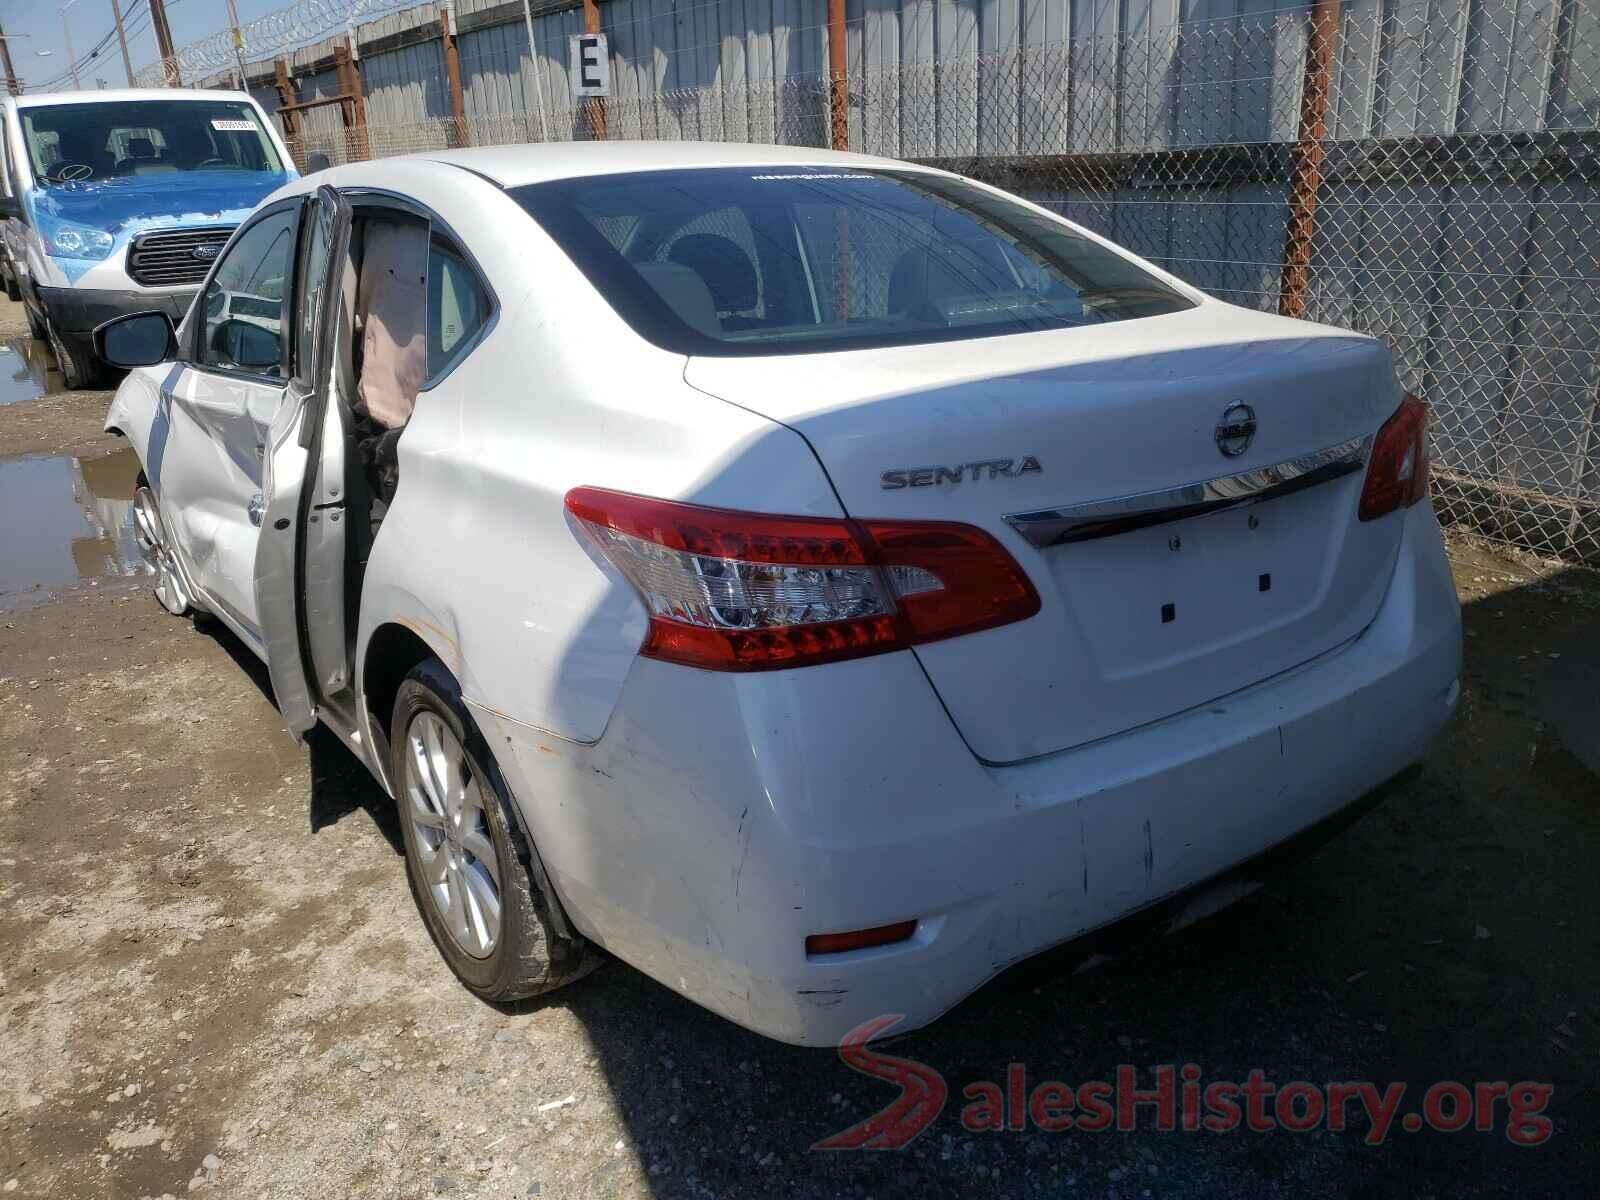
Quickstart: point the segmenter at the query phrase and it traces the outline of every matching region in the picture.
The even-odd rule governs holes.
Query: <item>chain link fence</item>
[[[851,23],[846,124],[850,149],[940,165],[1007,188],[1110,237],[1225,301],[1369,332],[1391,344],[1403,382],[1431,404],[1435,502],[1444,520],[1544,556],[1600,563],[1600,294],[1600,15],[1584,8],[1590,1],[1402,0],[1341,10],[1334,4],[1163,26],[1147,20],[1137,32],[1017,44],[1004,51],[907,55],[906,8],[892,37],[865,17]],[[645,84],[650,28],[626,29],[621,3],[606,24],[612,34],[614,91],[602,108],[606,137],[693,139],[828,146],[834,127],[827,72],[728,70],[726,39],[714,47],[709,81],[690,88]],[[290,145],[302,167],[443,148],[593,137],[596,117],[564,87],[537,84],[524,57],[500,88],[470,87],[459,120],[451,117],[444,69],[416,73],[428,119],[392,120],[371,103],[365,125],[343,128],[334,109],[318,129],[303,120]],[[458,69],[470,82],[507,72],[505,58],[462,52]],[[823,38],[821,28],[795,26],[788,36]]]

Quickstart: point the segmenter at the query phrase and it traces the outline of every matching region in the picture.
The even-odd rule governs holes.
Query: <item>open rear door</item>
[[[321,697],[346,687],[344,581],[345,545],[345,434],[342,406],[335,399],[345,268],[349,255],[351,216],[347,200],[325,185],[307,200],[302,216],[297,260],[292,381],[270,427],[264,463],[263,491],[265,507],[255,564],[256,597],[273,691],[287,729],[297,741],[316,723]]]

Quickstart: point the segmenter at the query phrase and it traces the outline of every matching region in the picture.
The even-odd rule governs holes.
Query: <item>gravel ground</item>
[[[1071,1191],[1099,1196],[1576,1194],[1591,1188],[1597,1166],[1600,885],[1592,854],[1600,827],[1593,735],[1600,722],[1600,579],[1580,571],[1544,573],[1456,538],[1451,544],[1469,635],[1461,712],[1419,777],[1307,860],[1226,913],[1081,974],[1055,958],[1010,972],[926,1030],[887,1046],[944,1074],[951,1099],[928,1131],[899,1152],[819,1152],[811,1144],[879,1110],[896,1092],[826,1053],[774,1045],[718,1019],[619,962],[543,1002],[496,1009],[473,1000],[444,969],[411,906],[390,804],[331,736],[297,748],[281,731],[263,672],[230,636],[162,615],[140,579],[98,578],[0,610],[0,1195],[30,1197],[758,1196],[1033,1196]],[[1115,1079],[1116,1066],[1193,1063],[1210,1079],[1340,1080],[1407,1081],[1407,1112],[1434,1080],[1550,1082],[1550,1140],[1526,1149],[1495,1132],[1394,1132],[1374,1147],[1358,1117],[1345,1133],[1158,1132],[964,1132],[962,1088],[1025,1063],[1029,1081]],[[49,454],[93,455],[116,445],[98,433],[104,394],[39,399],[0,408],[0,472]],[[0,306],[0,336],[19,323],[15,306]]]

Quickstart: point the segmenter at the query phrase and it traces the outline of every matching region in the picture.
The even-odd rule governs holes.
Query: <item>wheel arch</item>
[[[360,667],[362,714],[367,724],[371,758],[381,772],[380,780],[393,798],[398,799],[396,781],[389,779],[390,747],[388,728],[401,684],[419,663],[435,658],[460,683],[454,654],[433,643],[443,640],[441,632],[402,618],[385,621],[373,629],[365,644]],[[528,850],[530,873],[546,902],[553,924],[562,936],[581,943],[581,936],[573,926],[546,868],[515,794],[510,807]]]
[[[395,782],[389,779],[389,725],[400,685],[411,670],[426,659],[436,658],[453,671],[452,657],[430,642],[417,624],[401,619],[387,621],[375,627],[365,643],[360,668],[362,715],[367,725],[373,761],[387,790],[394,796]]]
[[[146,474],[159,490],[160,460],[164,451],[165,435],[165,417],[161,414],[159,387],[141,371],[131,371],[117,388],[108,407],[102,428],[125,439],[135,451]],[[158,461],[151,462],[152,452]]]

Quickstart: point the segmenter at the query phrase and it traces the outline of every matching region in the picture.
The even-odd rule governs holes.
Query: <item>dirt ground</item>
[[[1600,754],[1600,577],[1533,567],[1452,538],[1468,640],[1461,712],[1417,779],[1259,894],[1210,920],[1082,974],[1050,961],[1005,975],[928,1029],[887,1047],[943,1073],[951,1100],[928,1132],[900,1151],[820,1152],[809,1147],[893,1100],[894,1088],[851,1071],[833,1053],[780,1047],[734,1027],[618,962],[545,1001],[498,1009],[475,1001],[443,967],[411,906],[390,803],[331,736],[298,748],[281,731],[263,672],[229,635],[161,614],[142,579],[119,574],[116,531],[98,530],[75,582],[0,594],[0,1196],[87,1197],[750,1196],[1338,1196],[1584,1193],[1597,1174],[1600,939]],[[1360,1118],[1344,1133],[1158,1132],[964,1132],[962,1087],[1023,1063],[1032,1079],[1114,1079],[1117,1064],[1189,1063],[1218,1078],[1406,1081],[1416,1097],[1434,1080],[1550,1082],[1552,1137],[1527,1149],[1494,1132],[1395,1132],[1374,1147]],[[98,432],[107,396],[83,393],[0,406],[0,472],[47,471],[56,455],[87,481],[117,443]],[[8,500],[2,558],[26,557],[43,516]],[[2,305],[0,336],[17,334],[21,314]]]

